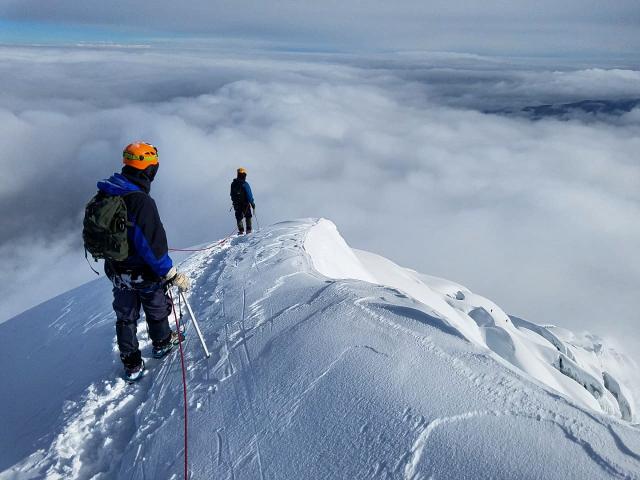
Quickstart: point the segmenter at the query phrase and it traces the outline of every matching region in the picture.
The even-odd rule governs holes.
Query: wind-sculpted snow
[[[471,292],[466,288],[448,281],[427,276],[398,266],[386,259],[367,252],[352,252],[339,236],[334,225],[322,219],[306,238],[305,245],[316,269],[331,278],[353,278],[370,281],[397,288],[423,304],[423,308],[430,310],[430,315],[415,309],[405,310],[403,316],[419,320],[419,316],[432,326],[434,321],[445,324],[439,328],[444,331],[452,329],[477,345],[490,349],[503,359],[535,379],[564,394],[587,407],[632,420],[634,416],[633,400],[630,394],[608,370],[610,361],[602,354],[602,345],[587,341],[584,345],[561,341],[551,330],[516,317],[510,317],[491,301]],[[327,245],[337,245],[338,253],[327,255]],[[398,310],[405,307],[392,306],[389,310]]]
[[[560,393],[486,347],[487,329],[503,329],[516,347],[512,358],[525,363],[518,344],[539,344],[567,356],[542,335],[515,323],[493,304],[458,285],[401,268],[375,255],[349,251],[329,221],[304,220],[279,224],[189,257],[181,267],[195,282],[189,297],[213,356],[206,360],[188,320],[185,346],[189,417],[189,466],[192,479],[263,479],[590,478],[640,478],[640,429],[603,412],[594,398],[591,408],[564,391]],[[9,367],[2,370],[0,480],[30,478],[157,479],[182,478],[182,396],[179,358],[175,354],[160,362],[149,359],[150,373],[134,386],[119,380],[120,366],[115,348],[110,285],[100,279],[50,301],[0,325],[0,359]],[[369,278],[330,279],[314,267],[318,262],[330,267],[333,261],[343,262],[333,273],[350,274],[353,260]],[[534,352],[542,356],[558,383],[571,382],[593,399],[587,390],[552,366],[553,359],[542,346]],[[143,356],[148,357],[151,349],[142,326]],[[576,353],[559,331],[553,333],[560,343]],[[325,254],[320,261],[312,243],[319,241]],[[613,373],[602,388],[614,388]]]

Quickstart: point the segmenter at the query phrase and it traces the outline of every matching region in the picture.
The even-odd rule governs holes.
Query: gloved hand
[[[255,210],[256,208],[256,207],[255,203],[251,203],[252,209]]]
[[[184,273],[178,272],[176,268],[172,267],[168,273],[164,277],[165,282],[177,286],[180,292],[185,292],[189,290],[191,281]]]

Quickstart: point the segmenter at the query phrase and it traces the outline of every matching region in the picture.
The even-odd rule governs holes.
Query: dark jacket
[[[254,198],[249,183],[236,177],[231,183],[230,194],[233,205],[235,210],[246,210],[249,205],[254,205]]]
[[[151,180],[141,172],[131,169],[114,175],[97,183],[98,189],[106,194],[123,196],[126,205],[128,220],[131,224],[128,228],[129,257],[123,261],[106,260],[105,265],[105,273],[118,286],[114,280],[116,276],[131,278],[133,283],[147,283],[159,282],[161,278],[166,275],[173,265],[172,261],[168,254],[168,248],[166,234],[157,209],[155,202],[149,195]]]

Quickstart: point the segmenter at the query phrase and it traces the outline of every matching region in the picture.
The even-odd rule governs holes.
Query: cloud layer
[[[91,277],[81,251],[80,224],[83,206],[95,190],[95,181],[118,170],[122,145],[141,138],[160,146],[161,169],[153,188],[172,246],[185,246],[224,237],[234,226],[229,209],[228,187],[237,165],[246,166],[257,199],[259,220],[263,225],[283,219],[322,216],[332,219],[352,246],[380,253],[417,270],[455,280],[491,298],[512,313],[536,321],[615,335],[636,348],[640,340],[635,306],[640,274],[637,246],[640,240],[640,168],[635,158],[640,148],[640,111],[607,121],[537,121],[485,114],[480,110],[591,98],[608,99],[640,97],[638,71],[594,69],[561,71],[517,66],[476,58],[356,58],[281,55],[269,57],[118,49],[0,49],[0,73],[6,85],[0,94],[1,148],[0,202],[5,213],[0,234],[0,260],[13,276],[0,311],[3,318]]]

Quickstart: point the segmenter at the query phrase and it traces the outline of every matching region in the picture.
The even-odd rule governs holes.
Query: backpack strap
[[[88,259],[88,252],[86,248],[86,247],[84,248],[85,254],[85,259],[93,272],[97,274],[98,276],[100,275],[98,271],[95,270]],[[96,261],[97,263],[97,260]]]

